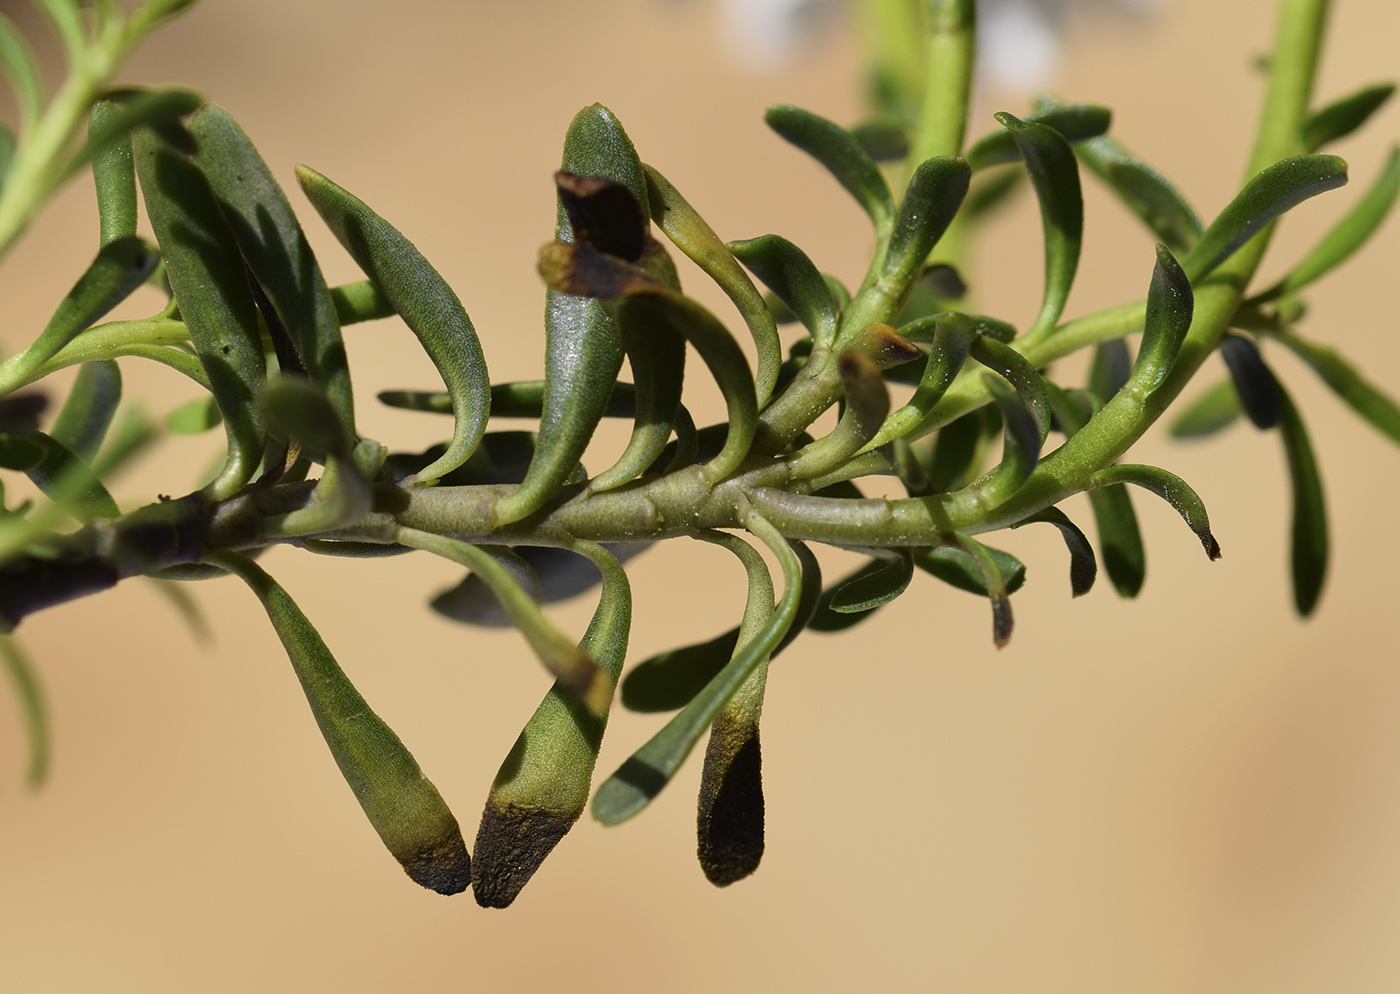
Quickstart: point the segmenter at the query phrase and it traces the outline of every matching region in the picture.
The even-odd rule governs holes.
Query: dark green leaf
[[[1047,333],[1055,327],[1063,311],[1077,270],[1082,240],[1083,202],[1076,160],[1068,143],[1059,132],[1045,125],[1024,122],[1004,112],[995,117],[1011,134],[1025,162],[1039,201],[1044,235],[1045,259],[1045,287],[1040,312],[1027,334],[1033,336]]]
[[[850,134],[863,149],[869,157],[877,162],[886,162],[904,158],[908,153],[909,141],[903,125],[893,118],[877,118],[857,125],[850,129]]]
[[[1394,441],[1400,444],[1400,410],[1394,402],[1359,375],[1355,368],[1333,349],[1311,343],[1286,330],[1278,330],[1273,335],[1307,363],[1341,399],[1376,428]]]
[[[512,618],[492,588],[478,574],[471,572],[456,586],[440,592],[431,599],[429,606],[442,616],[461,623],[482,627],[512,627]],[[494,558],[538,604],[544,599],[540,579],[528,562],[511,550],[501,547],[482,547],[482,551]]]
[[[1231,379],[1226,377],[1197,398],[1172,424],[1171,433],[1174,438],[1193,438],[1211,435],[1233,423],[1242,413],[1239,396]],[[1400,412],[1397,412],[1396,430],[1400,432]]]
[[[1145,578],[1145,550],[1132,501],[1126,487],[1114,484],[1088,493],[1095,518],[1100,548],[1105,569],[1118,594],[1125,598],[1137,597]]]
[[[1079,142],[1105,134],[1110,126],[1112,115],[1108,108],[1094,105],[1057,105],[1032,112],[1024,121],[1049,127],[1060,133],[1067,142]],[[970,147],[965,157],[974,172],[993,165],[1016,161],[1019,156],[1016,142],[1009,131],[1004,130],[984,136]]]
[[[765,122],[783,138],[805,151],[823,165],[857,201],[872,219],[878,232],[888,231],[894,217],[894,204],[887,184],[878,167],[852,135],[834,123],[817,115],[790,105],[778,105],[767,108]]]
[[[1177,261],[1165,245],[1157,244],[1157,259],[1148,291],[1145,322],[1142,340],[1130,379],[1146,392],[1154,391],[1169,375],[1191,325],[1194,309],[1194,296],[1191,286]]]
[[[966,486],[978,474],[987,445],[1001,430],[999,411],[993,407],[985,407],[980,410],[964,416],[939,429],[928,471],[930,489],[935,493],[948,493]]]
[[[91,467],[68,448],[42,432],[35,431],[19,436],[41,446],[45,452],[41,462],[25,470],[32,482],[52,500],[79,521],[85,522],[95,517],[116,518],[119,514],[118,507]]]
[[[181,314],[224,420],[229,451],[222,471],[206,489],[212,499],[228,499],[256,474],[264,449],[265,435],[257,399],[267,372],[256,310],[239,250],[204,175],[189,161],[146,129],[139,129],[134,136],[137,170],[147,211],[156,234]]]
[[[25,472],[39,465],[44,460],[47,449],[43,444],[23,435],[8,434],[0,434],[0,468]]]
[[[1240,335],[1228,334],[1220,342],[1220,353],[1228,368],[1242,408],[1254,425],[1261,430],[1272,428],[1278,424],[1280,389],[1274,376],[1265,364],[1257,348],[1251,340]]]
[[[1083,532],[1057,507],[1048,507],[1012,526],[1019,527],[1026,524],[1042,522],[1051,524],[1059,529],[1071,556],[1070,575],[1072,595],[1078,597],[1088,592],[1093,586],[1097,572],[1097,563],[1092,547]]]
[[[1017,391],[1032,419],[1042,442],[1048,433],[1051,413],[1043,379],[1032,363],[1023,355],[1011,347],[993,339],[980,337],[973,340],[970,346],[970,355],[981,364],[1005,377]]]
[[[409,240],[365,204],[323,176],[304,166],[297,166],[297,178],[311,202],[359,266],[380,289],[417,337],[439,371],[454,403],[454,431],[451,443],[441,458],[418,474],[417,480],[436,480],[467,460],[484,433],[489,407],[490,379],[474,327],[454,292]]]
[[[69,169],[75,169],[102,151],[108,144],[145,126],[161,134],[165,139],[179,145],[189,137],[178,124],[179,118],[194,112],[204,101],[198,92],[186,89],[153,90],[140,90],[109,93],[110,99],[121,102],[120,114],[107,116],[98,126],[89,130],[87,144],[75,159],[69,163]],[[181,148],[181,151],[191,152],[193,148]]]
[[[730,251],[781,300],[789,307],[811,334],[815,345],[828,345],[834,337],[836,328],[836,310],[826,282],[809,258],[793,243],[777,235],[766,235],[758,238],[727,243]]]
[[[70,449],[85,462],[91,462],[102,444],[121,398],[122,380],[118,365],[113,359],[82,364],[66,401],[50,431],[53,438]]]
[[[100,245],[106,245],[122,237],[133,237],[137,234],[138,212],[132,144],[129,132],[122,132],[93,155],[92,163],[100,225]],[[89,133],[99,130],[123,112],[109,101],[100,101],[93,106],[89,122]]]
[[[1114,140],[1105,136],[1094,139],[1075,147],[1079,158],[1106,183],[1125,205],[1138,215],[1151,230],[1174,251],[1184,253],[1193,248],[1205,229],[1196,212],[1179,188],[1160,172],[1136,158]]]
[[[968,192],[971,175],[968,165],[963,159],[951,156],[935,156],[919,164],[909,182],[895,220],[884,262],[885,278],[899,295],[919,275],[929,255],[956,215]]]
[[[906,590],[913,576],[913,560],[909,551],[896,549],[897,557],[891,560],[882,560],[878,568],[862,574],[839,587],[826,606],[832,611],[842,614],[862,613],[870,611],[894,600]]]
[[[442,894],[461,893],[470,884],[470,858],[455,817],[394,731],[377,716],[347,678],[317,632],[283,588],[251,560],[232,553],[218,553],[210,561],[239,575],[258,596],[289,658],[332,755],[370,823],[413,881]]]
[[[967,551],[954,546],[911,549],[914,565],[929,574],[958,589],[981,596],[989,596],[983,574],[976,560]],[[1025,565],[1009,553],[983,545],[995,562],[1005,584],[1007,593],[1015,593],[1025,582]]]
[[[1315,609],[1325,581],[1329,552],[1328,527],[1324,494],[1317,464],[1305,427],[1293,402],[1284,389],[1278,388],[1279,425],[1289,468],[1293,500],[1293,514],[1291,532],[1291,561],[1294,602],[1299,614],[1307,618]]]
[[[307,376],[324,390],[349,437],[356,437],[350,376],[336,310],[320,268],[288,200],[250,140],[225,109],[211,104],[203,106],[190,120],[190,129],[200,148],[194,160],[208,180],[247,265],[289,335]]]
[[[1121,390],[1130,377],[1133,365],[1126,343],[1120,339],[1113,339],[1096,345],[1087,390],[1101,402],[1105,403]]]
[[[1248,182],[1243,189],[1212,223],[1183,262],[1184,271],[1193,284],[1206,275],[1273,220],[1305,200],[1343,185],[1347,182],[1347,167],[1344,161],[1334,156],[1310,155],[1285,159],[1266,168]]]
[[[1358,129],[1391,97],[1395,89],[1394,83],[1369,86],[1336,101],[1309,115],[1300,125],[1300,136],[1303,147],[1309,151],[1314,151],[1323,146],[1346,136]]]
[[[26,779],[31,788],[43,784],[47,774],[51,751],[51,738],[45,701],[40,682],[31,663],[16,641],[8,635],[0,635],[0,663],[9,675],[26,731],[29,755]]]
[[[988,548],[965,535],[956,534],[952,537],[957,541],[959,548],[972,559],[980,573],[992,609],[994,645],[999,649],[1008,644],[1013,628],[1013,617],[1004,575],[997,560]]]

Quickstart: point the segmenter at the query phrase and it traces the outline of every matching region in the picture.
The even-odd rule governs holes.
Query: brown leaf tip
[[[742,739],[737,743],[721,729],[721,719],[712,735],[706,757],[699,795],[697,830],[699,863],[708,880],[717,887],[725,887],[754,873],[759,866],[764,850],[764,822],[765,810],[761,773],[761,752],[757,725],[748,726]]]
[[[1000,649],[1009,643],[1014,624],[1011,606],[1009,598],[1003,597],[992,597],[994,641],[996,648]]]
[[[490,908],[506,908],[512,903],[548,855],[569,831],[581,812],[559,812],[499,802],[488,797],[475,843],[476,857],[472,865],[473,894],[479,906]]]
[[[579,175],[559,170],[554,176],[561,203],[569,219],[575,241],[588,245],[601,252],[635,263],[641,258],[647,239],[647,222],[636,199],[624,185],[601,177]]]
[[[1221,558],[1222,552],[1219,544],[1213,535],[1208,529],[1198,534],[1210,561],[1215,561]]]
[[[405,871],[412,880],[425,888],[444,895],[454,895],[465,891],[472,881],[472,861],[460,832],[454,820],[450,834],[435,844],[405,856],[397,856]]]
[[[867,328],[865,335],[867,348],[881,370],[906,363],[921,357],[923,353],[916,345],[888,324],[874,323]]]

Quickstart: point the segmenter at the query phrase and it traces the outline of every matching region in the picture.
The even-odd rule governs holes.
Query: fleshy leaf
[[[138,212],[132,144],[130,132],[122,132],[93,154],[91,166],[94,178],[100,225],[99,243],[105,245],[124,237],[133,237],[137,234]],[[89,122],[89,133],[102,129],[108,123],[121,115],[122,111],[109,101],[100,101],[93,106]]]
[[[1201,541],[1210,560],[1220,559],[1221,549],[1211,531],[1205,506],[1193,489],[1177,476],[1159,468],[1125,463],[1106,468],[1093,476],[1092,486],[1096,487],[1122,483],[1130,483],[1153,492],[1171,504]]]
[[[1176,438],[1194,438],[1212,435],[1231,424],[1241,415],[1242,411],[1238,394],[1231,379],[1227,377],[1202,394],[1178,416],[1171,426],[1171,435]],[[1397,412],[1396,431],[1400,433],[1400,412]]]
[[[958,589],[981,596],[989,596],[984,576],[977,562],[968,552],[956,546],[917,547],[911,550],[914,566]],[[1025,566],[1019,559],[1001,550],[983,546],[995,561],[1005,584],[1007,593],[1015,593],[1025,582]]]
[[[862,574],[839,587],[827,605],[830,610],[842,614],[862,613],[872,610],[892,601],[904,593],[913,577],[913,558],[909,551],[896,549],[897,557],[891,560],[882,560],[879,568]]]
[[[1061,533],[1071,557],[1070,576],[1072,595],[1078,597],[1088,592],[1093,586],[1097,572],[1097,561],[1090,543],[1085,535],[1064,512],[1055,507],[1049,507],[1024,519],[1012,527],[1019,527],[1026,524],[1042,522],[1054,525]]]
[[[983,585],[992,608],[994,644],[999,650],[1009,642],[1014,622],[1005,579],[998,562],[987,547],[965,535],[955,533],[954,538],[959,548],[970,557],[981,574]]]
[[[728,242],[728,249],[793,312],[813,336],[814,347],[831,344],[836,329],[836,309],[826,283],[815,266],[802,250],[786,239],[776,235],[766,235],[758,238]]]
[[[250,559],[233,553],[217,553],[209,561],[239,575],[257,595],[287,653],[332,756],[376,832],[413,881],[429,889],[448,895],[462,892],[470,885],[470,857],[456,820],[436,789],[395,733],[372,710],[341,669],[320,636],[286,591]]]
[[[1032,112],[1024,121],[1054,128],[1069,142],[1080,142],[1103,135],[1111,125],[1112,113],[1108,108],[1095,105],[1070,105],[1059,104]],[[1004,130],[984,136],[969,148],[966,157],[971,168],[976,171],[993,165],[1014,162],[1019,158],[1018,148],[1011,132]]]
[[[1155,234],[1175,252],[1185,253],[1195,245],[1205,229],[1197,213],[1180,189],[1158,170],[1138,159],[1111,138],[1104,136],[1077,145],[1076,153]]]
[[[120,512],[115,502],[90,466],[67,447],[42,432],[34,431],[19,436],[42,446],[44,453],[42,461],[25,470],[31,481],[52,500],[79,521],[85,522],[95,517],[116,518]]]
[[[1278,424],[1280,389],[1274,376],[1263,361],[1258,349],[1251,340],[1240,335],[1228,334],[1220,342],[1220,353],[1228,368],[1242,408],[1254,425],[1261,430],[1272,428]]]
[[[920,274],[931,252],[955,217],[968,192],[971,172],[966,161],[955,156],[935,156],[919,164],[910,180],[896,216],[884,262],[885,279],[900,293]]]
[[[1356,369],[1333,349],[1308,342],[1289,330],[1274,331],[1274,336],[1308,364],[1339,397],[1373,426],[1395,442],[1400,443],[1400,408],[1389,398],[1360,376]]]
[[[812,113],[790,105],[778,105],[767,108],[764,118],[766,123],[783,138],[805,151],[823,165],[857,201],[871,218],[878,232],[887,232],[894,218],[894,204],[887,184],[879,169],[854,136],[831,121]]]
[[[1326,106],[1309,115],[1300,125],[1300,137],[1303,147],[1310,152],[1350,134],[1362,126],[1394,94],[1395,84],[1381,84],[1366,87]]]
[[[114,416],[122,395],[122,380],[118,365],[113,359],[82,364],[66,401],[50,431],[52,438],[71,449],[84,462],[91,462],[100,447]]]
[[[1050,406],[1043,379],[1034,366],[1020,352],[996,340],[978,337],[970,345],[970,355],[983,365],[1005,377],[1016,390],[1032,419],[1042,442],[1048,433],[1051,416]]]
[[[1125,486],[1113,485],[1094,490],[1088,495],[1096,524],[1103,565],[1117,593],[1124,598],[1135,598],[1143,586],[1146,571],[1145,549],[1133,504]]]
[[[1284,159],[1266,168],[1246,183],[1245,187],[1211,224],[1183,262],[1183,270],[1193,284],[1206,275],[1273,220],[1305,200],[1341,186],[1347,182],[1347,165],[1341,158],[1324,155],[1309,155]]]
[[[1305,427],[1293,402],[1284,389],[1278,388],[1279,426],[1289,468],[1293,501],[1291,533],[1291,573],[1295,607],[1301,616],[1308,617],[1315,609],[1325,581],[1329,552],[1328,527],[1324,494],[1317,464]]]
[[[416,476],[416,480],[433,481],[461,465],[472,454],[484,432],[489,408],[490,381],[481,347],[473,326],[455,293],[408,239],[365,204],[314,170],[298,165],[297,177],[308,198],[358,265],[380,289],[417,337],[441,375],[454,405],[454,433],[446,453]]]
[[[1155,390],[1169,375],[1189,331],[1194,311],[1194,297],[1192,288],[1178,262],[1165,245],[1158,244],[1157,259],[1149,287],[1143,336],[1130,380],[1145,391]]]

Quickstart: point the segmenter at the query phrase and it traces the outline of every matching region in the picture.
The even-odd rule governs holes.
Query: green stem
[[[906,172],[911,175],[919,164],[932,157],[940,155],[960,155],[963,149],[975,54],[975,5],[973,0],[928,0],[925,12],[925,70],[923,103],[918,124],[906,163]]]

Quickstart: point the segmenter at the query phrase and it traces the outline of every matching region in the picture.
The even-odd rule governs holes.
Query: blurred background
[[[993,649],[986,603],[925,578],[874,620],[841,636],[807,635],[772,668],[763,726],[768,851],[757,875],[722,892],[706,883],[693,859],[698,756],[641,818],[607,831],[585,816],[508,912],[416,889],[375,838],[330,760],[280,648],[253,598],[226,582],[193,586],[216,636],[201,646],[150,584],[137,583],[28,619],[19,631],[43,674],[57,743],[48,785],[25,790],[23,738],[7,694],[0,695],[0,988],[18,992],[526,990],[675,991],[856,990],[1230,992],[1395,991],[1400,981],[1400,673],[1395,602],[1400,454],[1277,349],[1269,356],[1304,413],[1324,471],[1334,540],[1331,577],[1314,620],[1293,615],[1287,575],[1288,483],[1279,440],[1239,424],[1207,443],[1173,444],[1159,425],[1134,452],[1192,482],[1207,502],[1225,557],[1213,565],[1165,503],[1138,499],[1150,570],[1139,600],[1120,602],[1107,581],[1071,603],[1064,548],[1051,528],[995,537],[1029,564],[1011,645]],[[458,291],[480,332],[495,381],[539,376],[542,353],[536,250],[553,235],[552,172],[564,129],[578,107],[601,100],[621,116],[644,159],[658,166],[726,239],[779,231],[853,284],[863,271],[869,231],[859,210],[819,168],[764,128],[763,107],[791,101],[848,124],[862,114],[860,53],[841,18],[818,24],[767,73],[722,38],[735,16],[700,0],[497,3],[205,0],[131,61],[127,81],[196,85],[240,120],[301,209],[291,170],[304,161],[362,197],[409,235]],[[461,628],[427,611],[425,599],[456,579],[456,568],[418,556],[373,562],[332,561],[277,549],[266,559],[455,809],[469,841],[494,772],[549,681],[513,633]],[[1209,219],[1230,199],[1246,159],[1263,84],[1253,62],[1272,44],[1269,0],[1173,0],[1133,14],[1108,3],[1054,6],[1042,79],[996,78],[981,89],[972,135],[991,130],[994,110],[1026,111],[1028,83],[1114,107],[1114,134],[1177,181]],[[725,630],[742,609],[742,572],[721,550],[672,542],[628,564],[638,598],[631,660]],[[1359,259],[1310,290],[1309,336],[1338,346],[1393,395],[1400,394],[1400,336],[1394,303],[1400,228],[1392,219]],[[98,228],[89,185],[77,181],[54,202],[0,272],[7,350],[30,340],[94,251]],[[387,320],[347,330],[363,432],[406,450],[445,435],[446,421],[380,407],[375,392],[438,382],[404,326]],[[1142,296],[1152,269],[1152,239],[1087,178],[1086,244],[1072,314]],[[1025,327],[1040,295],[1039,217],[1026,193],[984,238],[970,281],[982,308]],[[1320,76],[1320,100],[1399,74],[1400,6],[1386,0],[1338,2]],[[1289,214],[1261,278],[1283,272],[1372,181],[1400,123],[1390,105],[1365,133],[1335,148],[1352,163],[1352,185]],[[118,484],[118,500],[188,492],[214,452],[210,436],[173,440]],[[125,361],[126,391],[160,414],[194,394],[175,374]],[[606,776],[659,725],[660,717],[615,714],[598,768]],[[359,275],[308,206],[302,217],[332,283]],[[30,30],[57,79],[55,45],[26,5],[2,6]],[[719,395],[696,373],[686,395],[699,420],[721,414]],[[694,268],[681,272],[690,289],[737,327],[737,318]],[[587,596],[553,613],[565,629],[581,633],[593,608]]]

